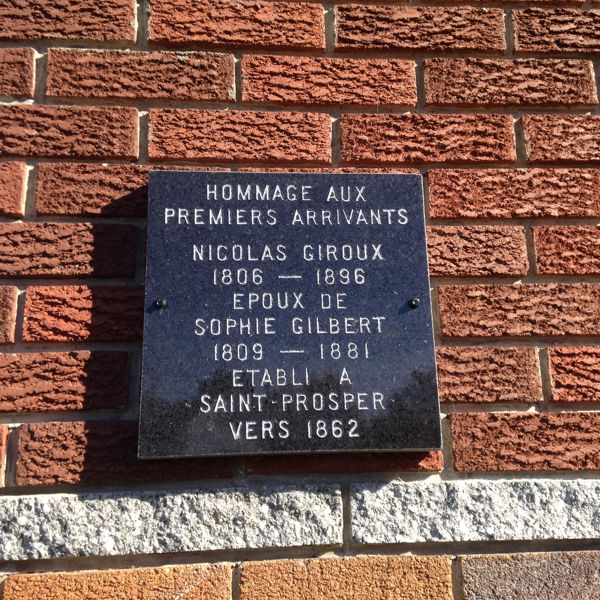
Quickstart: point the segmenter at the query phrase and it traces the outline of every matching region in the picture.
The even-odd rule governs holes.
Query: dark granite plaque
[[[159,171],[150,173],[146,289],[139,450],[142,458],[306,452],[422,450],[440,448],[440,431],[421,176],[396,174],[331,174],[175,172]]]

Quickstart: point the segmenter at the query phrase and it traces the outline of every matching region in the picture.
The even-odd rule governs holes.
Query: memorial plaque
[[[440,428],[421,179],[420,175],[174,172],[158,171],[150,173],[145,311],[139,449],[142,458],[283,453],[426,450],[440,448]]]

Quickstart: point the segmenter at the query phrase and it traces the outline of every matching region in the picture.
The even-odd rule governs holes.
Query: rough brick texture
[[[600,470],[600,413],[514,413],[453,413],[450,417],[455,468],[460,471],[507,471]]]
[[[360,556],[362,557],[318,559],[304,561],[294,560],[247,562],[243,564],[240,582],[240,600],[324,600],[332,597],[341,600],[386,600],[392,598],[396,600],[448,600],[452,599],[450,559],[445,557],[425,556]]]
[[[152,4],[150,26],[150,41],[161,43],[183,44],[192,42],[210,47],[296,49],[323,49],[325,44],[323,9],[320,5],[297,2],[279,2],[275,3],[252,0],[240,2],[233,0],[222,0],[217,3],[206,0],[155,0]]]
[[[264,102],[276,104],[374,105],[416,105],[415,62],[395,59],[376,60],[250,55],[244,57],[242,62],[243,84],[243,100],[249,102]]]
[[[34,91],[34,51],[30,48],[0,48],[0,96],[10,96],[18,98],[32,98]]]
[[[7,163],[0,163],[0,215],[5,216],[22,216],[24,211],[26,176],[26,166],[24,162],[9,162]]]
[[[600,10],[595,10],[584,11],[572,8],[529,8],[513,11],[513,19],[515,31],[515,47],[517,51],[549,53],[555,52],[594,53],[600,52]]]
[[[17,305],[17,288],[10,286],[0,286],[0,344],[7,344],[14,343],[15,339],[15,328]]]
[[[464,600],[557,600],[593,600],[600,597],[600,552],[554,552],[552,553],[512,554],[460,557],[464,589]]]
[[[137,423],[122,421],[107,422],[103,421],[80,422],[23,424],[19,429],[15,482],[17,486],[63,485],[78,484],[108,484],[168,480],[191,480],[199,478],[229,477],[231,468],[225,459],[192,459],[170,460],[167,466],[164,460],[141,460],[137,458]]]
[[[29,157],[29,156],[99,158],[116,158],[133,159],[137,158],[137,136],[138,122],[137,111],[131,108],[21,105],[0,106],[0,155]]]
[[[81,410],[113,409],[125,404],[127,396],[127,353],[123,352],[86,351],[14,354],[0,354],[0,412],[35,412]]]
[[[208,101],[226,101],[232,99],[234,78],[232,55],[194,52],[137,52],[64,50],[50,49],[48,58],[47,95],[58,97],[111,98],[146,98],[150,99]]]
[[[325,114],[289,112],[258,112],[191,110],[167,110],[151,110],[149,156],[154,161],[166,159],[257,162],[262,161],[326,163],[330,161],[330,116]]]
[[[185,600],[229,600],[231,596],[231,565],[214,564],[152,568],[57,573],[21,574],[12,576],[4,583],[4,600],[16,600],[26,598],[30,600],[105,600],[163,600],[169,598]]]
[[[430,200],[430,214],[431,218],[452,219],[458,218],[473,219],[514,219],[538,217],[600,217],[600,171],[589,169],[488,169],[458,170],[430,170],[428,177]]]
[[[600,275],[600,228],[596,226],[563,226],[553,226],[549,227],[533,227],[537,264],[537,272],[544,274],[589,275]]]
[[[395,163],[451,162],[490,162],[514,160],[515,156],[512,120],[508,115],[385,114],[352,114],[342,116],[342,132],[341,136],[342,156],[344,162],[354,164],[365,162],[386,164]]]
[[[135,0],[103,0],[101,4],[94,0],[4,0],[0,5],[0,39],[87,39],[111,41],[116,40],[126,40],[133,41],[135,37]]]
[[[533,162],[600,162],[600,116],[580,115],[529,115],[522,118],[526,141],[528,159]]]
[[[523,275],[527,273],[528,264],[524,229],[519,227],[469,226],[436,226],[428,228],[427,237],[430,273],[434,277],[486,276],[491,275],[508,276]]]
[[[600,286],[592,284],[552,284],[443,286],[439,288],[440,318],[442,336],[453,337],[513,337],[536,336],[600,336]]]
[[[260,456],[246,458],[244,462],[245,472],[249,474],[297,474],[320,473],[349,473],[372,472],[414,472],[441,471],[443,467],[443,456],[441,452],[431,452],[407,453],[392,453],[328,454]]]
[[[0,223],[0,277],[24,277],[41,276],[64,277],[90,276],[99,277],[131,277],[134,272],[135,257],[134,250],[135,229],[131,226],[122,225],[38,223]]]
[[[516,402],[536,403],[543,400],[537,353],[535,349],[522,347],[517,348],[505,347],[467,346],[469,347],[438,347],[436,352],[437,356],[437,368],[440,400],[444,402],[459,402],[480,403],[503,402],[509,403]]]
[[[596,105],[598,101],[595,87],[593,66],[590,61],[576,60],[542,60],[532,59],[510,60],[482,59],[430,59],[425,61],[425,78],[426,102],[430,105],[447,106],[548,106]]]
[[[432,51],[451,50],[466,50],[502,52],[505,48],[503,15],[500,9],[483,10],[471,7],[442,8],[432,7],[338,5],[336,9],[337,17],[337,36],[336,47],[346,49],[404,49]]]
[[[3,424],[0,427],[0,488],[4,486],[5,482],[5,478],[4,475],[5,471],[6,455],[8,439],[8,429],[7,425]]]
[[[600,402],[600,347],[553,347],[548,349],[548,353],[552,383],[552,400],[559,402]]]
[[[42,286],[27,289],[24,323],[24,340],[28,342],[106,341],[137,341],[141,339],[143,312],[143,291],[140,287],[84,286]]]

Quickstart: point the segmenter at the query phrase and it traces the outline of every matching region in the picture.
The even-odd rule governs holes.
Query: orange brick
[[[504,337],[545,336],[600,336],[600,286],[592,284],[552,284],[442,286],[438,289],[440,309],[440,325],[442,335],[446,337]]]
[[[34,50],[30,48],[0,48],[0,96],[10,96],[20,98],[32,98],[34,91]]]
[[[430,59],[425,61],[425,75],[426,103],[430,105],[443,106],[534,106],[561,106],[582,105],[593,106],[598,103],[592,62],[582,60],[543,60],[533,59],[505,60],[468,58],[470,59]]]
[[[416,94],[415,65],[413,61],[390,59],[372,59],[328,58],[248,55],[243,58],[243,100],[247,102],[263,102],[275,104],[376,105],[416,105]]]
[[[433,170],[428,173],[431,218],[452,219],[515,219],[537,217],[600,217],[600,171],[591,169],[480,169],[450,170]]]
[[[477,226],[429,226],[427,232],[427,238],[430,272],[433,277],[460,277],[493,275],[508,276],[523,275],[527,273],[528,263],[524,229],[519,227]]]
[[[143,289],[136,286],[115,287],[111,286],[42,286],[27,288],[23,335],[26,342],[108,341],[140,341],[142,333],[143,311]]]
[[[598,53],[600,49],[600,10],[595,9],[586,11],[575,8],[553,8],[530,8],[513,11],[513,18],[515,33],[515,47],[517,51],[549,53],[553,52],[570,53]]]
[[[341,137],[342,157],[345,163],[403,164],[437,162],[456,162],[461,163],[511,161],[515,159],[514,138],[512,119],[509,115],[480,115],[466,114],[460,115],[438,114],[349,114],[343,116]]]
[[[231,464],[226,458],[199,458],[170,460],[166,469],[164,460],[140,460],[137,456],[138,422],[116,421],[79,422],[32,423],[19,427],[15,483],[18,486],[65,485],[83,484],[94,485],[120,483],[124,484],[151,481],[189,480],[231,476]]]
[[[455,413],[449,416],[451,427],[455,470],[473,472],[498,471],[540,471],[563,470],[575,471],[600,469],[600,413],[517,413]]]
[[[440,400],[444,402],[467,402],[471,403],[512,402],[537,403],[543,399],[539,367],[536,350],[528,347],[466,346],[464,347],[438,347],[436,351],[437,357],[437,366]]]
[[[600,228],[596,226],[552,226],[550,227],[534,227],[533,231],[535,244],[538,273],[544,274],[575,275],[600,275]]]
[[[83,599],[124,600],[140,599],[147,600],[163,600],[167,598],[176,598],[188,600],[229,600],[231,596],[231,565],[212,564],[210,565],[199,565],[113,570],[73,572],[64,573],[60,572],[11,575],[4,583],[4,600],[79,600]]]
[[[0,255],[2,259],[0,266],[0,277],[26,277],[39,276],[62,277],[132,277],[135,269],[135,228],[128,225],[117,225],[61,223],[0,223]]]
[[[587,346],[579,347],[554,347],[548,348],[548,353],[552,386],[552,400],[559,402],[600,402],[600,348]]]
[[[286,560],[243,563],[240,584],[240,600],[325,600],[331,598],[348,600],[452,600],[450,560],[447,556],[362,556],[357,557],[299,560]]]
[[[24,212],[25,195],[27,171],[26,166],[24,162],[9,162],[5,163],[0,163],[0,215],[7,216],[23,216]]]
[[[50,49],[48,56],[47,95],[54,97],[70,97],[124,99],[161,99],[166,100],[225,101],[233,99],[234,69],[233,55],[195,52],[150,52],[89,51]]]
[[[408,453],[348,453],[297,455],[258,456],[246,458],[244,462],[245,466],[245,472],[249,474],[297,474],[320,473],[350,473],[373,472],[416,472],[441,471],[443,467],[443,456],[441,452],[432,452]]]
[[[451,50],[471,50],[495,52],[503,52],[505,48],[503,14],[500,9],[482,9],[470,7],[432,7],[363,5],[337,5],[336,10],[337,35],[336,47],[342,49],[399,49],[432,51]]]
[[[0,354],[0,412],[12,413],[81,410],[113,409],[125,405],[127,397],[127,368],[128,356],[127,352],[79,351],[77,352],[65,352],[10,354]]]
[[[330,140],[331,118],[327,114],[287,112],[263,112],[159,109],[151,111],[149,155],[152,161],[171,159],[215,161],[266,162],[307,162],[326,163],[330,162],[331,147]]]
[[[17,288],[12,286],[0,286],[0,344],[12,344],[15,340],[15,332],[17,305]]]
[[[137,159],[137,143],[138,121],[137,110],[132,108],[71,106],[11,105],[0,106],[0,153],[9,156],[29,156]]]
[[[323,8],[317,4],[297,2],[265,2],[258,0],[240,2],[233,0],[222,0],[216,3],[205,0],[153,0],[151,9],[150,36],[151,41],[159,43],[178,44],[195,43],[210,47],[294,49],[324,49],[325,41]]]
[[[596,163],[600,162],[600,116],[580,115],[530,115],[522,117],[522,121],[526,139],[528,159],[533,162],[587,162]]]
[[[136,5],[135,0],[103,0],[101,4],[95,0],[4,0],[0,5],[0,39],[30,40],[37,39],[86,39],[109,41],[120,40],[135,41],[135,15]]]

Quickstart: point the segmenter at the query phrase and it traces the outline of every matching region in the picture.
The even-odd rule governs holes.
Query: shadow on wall
[[[123,254],[127,244],[108,241],[120,225],[116,223],[97,223],[93,227],[92,277],[104,279],[89,285],[71,286],[65,303],[64,292],[47,299],[43,307],[62,323],[57,325],[72,342],[94,343],[99,348],[83,356],[79,410],[98,411],[99,420],[34,423],[22,426],[19,437],[19,457],[16,474],[17,485],[46,485],[79,484],[95,486],[167,481],[193,482],[208,478],[229,478],[239,471],[249,475],[418,471],[423,473],[442,469],[442,452],[395,453],[391,452],[260,456],[245,459],[209,458],[142,460],[137,458],[137,414],[139,403],[139,389],[132,390],[126,378],[127,373],[137,381],[139,362],[133,355],[141,352],[143,312],[143,284],[145,236],[140,228],[127,224],[133,239],[130,246],[133,256]],[[146,184],[106,203],[100,214],[106,217],[144,217],[148,191]],[[122,417],[102,418],[102,410],[122,410]],[[125,351],[131,343],[135,352],[129,355],[128,368]],[[165,414],[164,427],[168,429],[172,423]],[[126,349],[114,347],[120,344],[127,344]],[[63,389],[69,389],[69,382],[65,380]],[[121,409],[121,398],[125,403]]]

